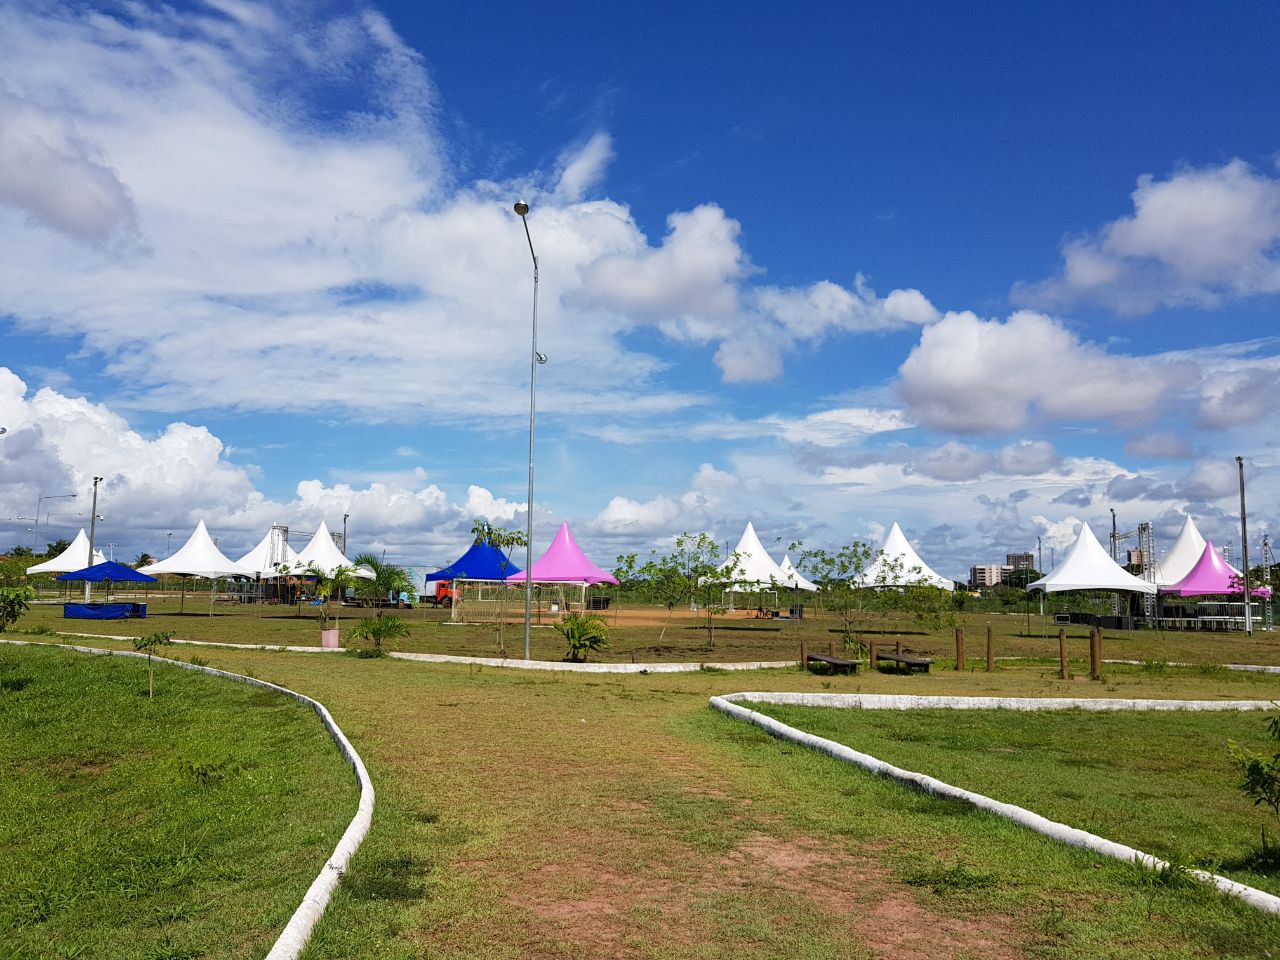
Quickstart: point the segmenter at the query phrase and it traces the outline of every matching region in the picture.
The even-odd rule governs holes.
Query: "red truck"
[[[429,603],[434,607],[451,607],[459,597],[459,593],[452,580],[445,580],[436,582],[436,591],[434,596],[425,596],[421,598],[422,602]]]

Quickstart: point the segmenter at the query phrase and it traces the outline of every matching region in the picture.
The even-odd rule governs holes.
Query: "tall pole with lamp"
[[[1240,497],[1240,514],[1242,549],[1243,594],[1244,606],[1244,625],[1247,636],[1252,634],[1251,595],[1249,579],[1249,569],[1244,469],[1243,456],[1236,456],[1236,460],[1238,465]]]
[[[350,515],[347,513],[343,513],[343,552],[344,556],[348,555],[347,542],[347,522]]]
[[[35,553],[38,543],[40,519],[43,499],[54,499],[77,498],[76,492],[64,495],[46,495],[40,494],[38,497],[38,504],[35,516],[35,535],[33,538],[33,553]]]
[[[537,313],[539,282],[539,265],[527,223],[527,215],[530,209],[526,202],[519,201],[514,204],[514,210],[522,220],[533,263],[532,341],[530,363],[530,406],[529,429],[528,480],[526,519],[525,607],[524,624],[524,660],[530,660],[530,650],[532,611],[532,554],[535,430],[536,392],[536,375],[538,365],[546,362],[546,357],[537,351]]]
[[[94,540],[96,529],[96,522],[98,518],[96,508],[98,485],[104,478],[96,476],[93,479],[93,494],[90,531],[88,549],[88,556],[86,567],[93,565],[94,549]],[[89,603],[90,595],[90,583],[86,580],[84,588],[84,601]]]

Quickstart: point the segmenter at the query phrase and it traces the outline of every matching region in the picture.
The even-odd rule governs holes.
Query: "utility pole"
[[[1244,465],[1242,456],[1236,456],[1236,460],[1238,465],[1240,497],[1240,516],[1242,540],[1242,561],[1244,612],[1245,628],[1246,634],[1252,636],[1251,595],[1249,580],[1249,568],[1247,536]]]
[[[93,479],[93,495],[91,515],[91,523],[88,548],[88,559],[85,567],[94,565],[94,540],[96,529],[97,514],[96,507],[98,487],[103,478],[96,475]],[[84,587],[84,602],[89,603],[91,584],[86,580]]]
[[[1043,569],[1042,539],[1039,534],[1037,537],[1037,561],[1038,571],[1041,577],[1045,575]],[[1039,601],[1039,613],[1043,618],[1044,612],[1044,597],[1045,591],[1041,589]]]

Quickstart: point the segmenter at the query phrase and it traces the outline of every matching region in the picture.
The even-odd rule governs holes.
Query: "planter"
[[[330,629],[322,629],[321,634],[321,645],[323,649],[338,649],[340,645],[340,632],[338,628],[332,628]]]

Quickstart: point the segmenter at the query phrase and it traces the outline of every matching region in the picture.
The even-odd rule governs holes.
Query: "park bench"
[[[872,669],[878,669],[879,661],[888,661],[896,664],[908,673],[916,671],[928,673],[932,660],[907,655],[895,652],[881,652],[877,650],[873,654]]]
[[[825,664],[831,668],[832,672],[858,673],[859,661],[840,658],[828,655],[807,654],[805,666],[807,670],[809,663],[816,662]]]

